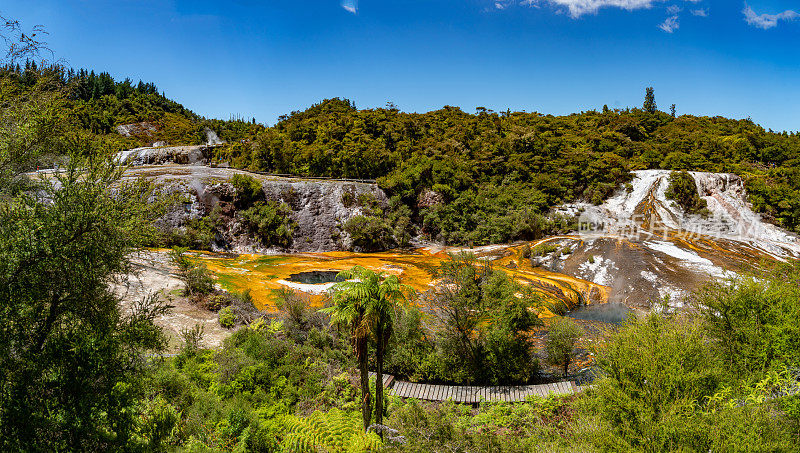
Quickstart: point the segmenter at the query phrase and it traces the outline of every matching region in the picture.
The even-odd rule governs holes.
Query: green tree
[[[139,391],[137,382],[143,370],[145,350],[160,350],[164,345],[163,334],[152,322],[168,308],[151,297],[135,305],[131,313],[123,314],[118,307],[119,300],[111,285],[131,271],[129,255],[153,234],[152,222],[161,210],[148,203],[155,193],[153,187],[142,182],[120,183],[121,170],[110,162],[84,161],[73,155],[72,163],[64,172],[41,182],[37,194],[22,194],[0,203],[0,374],[0,451],[106,450],[122,448],[129,440],[135,425],[134,407]]]
[[[653,87],[647,87],[643,107],[645,111],[652,114],[656,113],[657,109],[657,105],[655,100],[654,89]]]
[[[701,318],[705,329],[713,340],[709,346],[718,351],[717,356],[721,358],[725,366],[732,373],[745,376],[750,375],[760,378],[769,370],[781,369],[785,366],[794,366],[800,362],[800,325],[797,321],[800,317],[800,306],[797,302],[800,298],[800,264],[795,262],[778,265],[761,275],[740,278],[735,280],[711,283],[698,292],[695,307]]]
[[[691,174],[685,171],[671,173],[669,179],[669,184],[665,195],[667,199],[674,200],[686,213],[708,215],[707,204],[706,200],[701,198],[695,181]]]
[[[236,202],[237,206],[243,209],[249,207],[255,202],[263,198],[264,194],[262,185],[260,181],[249,175],[236,173],[230,180],[231,185],[234,187],[236,196]]]
[[[548,363],[563,367],[564,376],[568,375],[568,368],[573,358],[575,348],[577,341],[583,333],[581,328],[573,321],[567,318],[561,318],[552,325],[548,332],[545,344],[545,349]]]
[[[383,425],[384,400],[383,373],[386,350],[393,332],[393,316],[396,309],[397,302],[405,299],[404,293],[407,289],[395,275],[384,276],[378,275],[380,282],[378,289],[378,297],[371,299],[372,308],[371,313],[373,320],[373,333],[376,344],[376,400],[375,404],[376,424]],[[368,271],[360,277],[362,281],[373,281]]]
[[[467,253],[453,254],[431,273],[438,282],[437,286],[426,294],[425,302],[430,310],[434,328],[428,335],[435,341],[436,354],[435,359],[438,374],[433,378],[460,383],[484,382],[498,385],[516,382],[529,382],[539,364],[532,358],[529,329],[542,323],[531,309],[542,307],[542,300],[528,288],[523,288],[503,271],[492,269],[488,263],[477,261],[474,255]]]
[[[292,236],[297,224],[291,218],[291,210],[286,203],[280,203],[273,201],[257,201],[248,209],[241,211],[240,215],[243,223],[257,238],[264,246],[272,246],[277,245],[287,247],[292,243]]]
[[[385,348],[391,335],[391,314],[395,303],[403,297],[403,288],[396,276],[385,276],[359,266],[339,273],[338,277],[345,280],[332,287],[334,306],[321,310],[330,315],[332,323],[347,326],[350,330],[351,340],[359,367],[362,393],[362,414],[365,430],[370,426],[372,410],[368,371],[368,348],[370,335],[375,336],[377,347],[377,375],[376,396],[378,400],[376,404],[376,417],[381,423],[383,410],[382,405],[383,392],[382,375]]]

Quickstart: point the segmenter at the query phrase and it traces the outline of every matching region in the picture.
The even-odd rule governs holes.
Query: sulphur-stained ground
[[[173,307],[169,312],[156,320],[156,324],[163,328],[168,340],[168,352],[174,352],[178,350],[182,342],[181,330],[190,329],[199,324],[203,326],[202,347],[217,348],[233,332],[219,326],[217,314],[194,305],[188,298],[183,296],[183,283],[178,279],[175,268],[171,263],[166,251],[152,251],[146,250],[137,253],[133,258],[134,272],[124,278],[115,287],[115,291],[121,298],[122,309],[127,312],[134,304],[151,294],[156,294]]]
[[[267,311],[275,311],[275,290],[285,287],[311,294],[311,304],[319,307],[324,303],[326,291],[331,284],[305,284],[291,281],[292,274],[313,271],[339,271],[349,269],[357,265],[376,271],[399,276],[402,282],[419,292],[424,292],[434,283],[431,271],[448,258],[448,254],[463,251],[475,254],[478,259],[488,261],[493,266],[504,270],[521,283],[532,286],[545,297],[547,302],[564,303],[571,307],[584,303],[602,303],[608,301],[607,287],[584,280],[533,266],[529,259],[522,257],[523,246],[494,245],[472,249],[433,247],[375,253],[330,252],[324,253],[284,255],[245,255],[231,256],[202,253],[197,255],[197,259],[206,264],[215,275],[221,287],[229,291],[237,292],[249,289],[258,308]],[[545,309],[539,313],[544,317],[552,316],[549,310]]]

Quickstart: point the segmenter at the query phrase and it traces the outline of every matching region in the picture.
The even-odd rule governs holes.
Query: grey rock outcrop
[[[222,250],[244,253],[293,252],[314,252],[344,250],[350,249],[350,236],[339,227],[349,219],[364,213],[363,208],[356,203],[344,203],[349,200],[357,200],[365,196],[372,198],[381,206],[385,207],[388,203],[387,196],[376,184],[330,180],[311,180],[260,175],[229,168],[215,168],[197,165],[160,165],[132,167],[125,171],[125,177],[131,179],[142,177],[153,180],[161,186],[164,192],[178,194],[184,201],[162,219],[162,224],[169,228],[178,229],[184,228],[187,220],[199,218],[209,214],[215,205],[232,201],[235,191],[229,181],[235,174],[247,174],[260,182],[266,199],[286,203],[291,209],[291,217],[297,225],[294,231],[292,244],[286,250],[264,247],[242,227],[235,212],[231,222],[225,227],[217,247]]]

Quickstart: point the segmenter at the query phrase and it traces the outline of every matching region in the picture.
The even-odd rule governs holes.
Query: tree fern
[[[283,438],[282,449],[283,453],[330,452],[368,452],[377,451],[382,444],[378,436],[373,433],[363,433],[360,428],[359,419],[349,415],[339,410],[334,409],[329,412],[315,412],[307,418],[289,417],[285,420],[287,433]]]

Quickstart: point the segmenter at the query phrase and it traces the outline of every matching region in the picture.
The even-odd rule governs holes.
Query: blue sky
[[[5,0],[0,3],[0,14],[22,21],[24,26],[45,25],[51,50],[70,65],[108,71],[117,78],[153,81],[169,96],[204,116],[227,119],[233,114],[273,124],[278,116],[330,97],[347,97],[361,108],[380,107],[390,100],[405,111],[423,112],[454,104],[471,113],[479,105],[490,109],[564,114],[603,107],[640,106],[645,86],[654,85],[658,106],[664,111],[674,102],[679,113],[748,118],[775,130],[800,130],[800,0],[671,0],[263,0],[259,1],[153,0]]]

